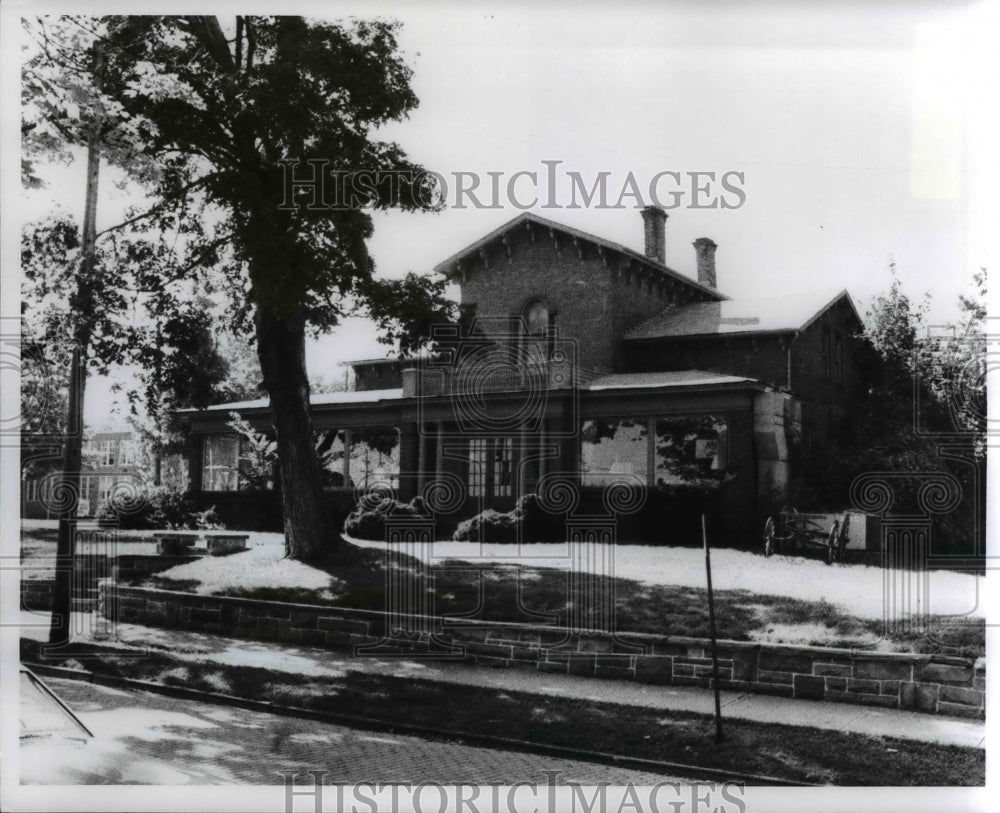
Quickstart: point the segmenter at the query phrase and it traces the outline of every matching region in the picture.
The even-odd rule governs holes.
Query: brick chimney
[[[657,206],[648,206],[640,211],[644,220],[645,252],[646,256],[662,264],[665,264],[665,224],[668,216],[664,210]]]
[[[699,283],[713,288],[717,287],[716,280],[715,253],[718,245],[708,237],[702,237],[695,240],[693,244],[696,250],[698,279]]]

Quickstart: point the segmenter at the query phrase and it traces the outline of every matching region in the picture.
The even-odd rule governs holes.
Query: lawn
[[[301,676],[254,666],[210,663],[180,658],[168,651],[151,650],[142,658],[116,656],[115,650],[94,645],[86,654],[86,668],[97,673],[167,684],[395,724],[425,726],[440,730],[449,740],[480,734],[573,748],[585,748],[632,757],[697,765],[815,784],[866,785],[978,786],[985,782],[985,750],[842,732],[740,720],[727,720],[723,745],[714,745],[712,717],[690,712],[663,712],[574,698],[560,698],[383,675],[348,672],[341,678]],[[38,642],[21,639],[21,658],[30,662],[38,659]],[[55,656],[44,663],[79,668],[78,661]]]
[[[619,545],[614,550],[614,576],[571,574],[565,545],[483,546],[466,543],[436,543],[423,560],[370,542],[355,545],[351,564],[303,563],[285,559],[281,535],[253,532],[246,552],[224,557],[209,557],[171,569],[149,580],[148,585],[211,594],[381,610],[386,608],[387,579],[419,585],[421,602],[411,610],[495,620],[561,625],[591,621],[612,605],[617,630],[701,637],[709,635],[703,552],[684,548]],[[765,557],[742,551],[720,549],[712,552],[718,634],[721,638],[869,649],[977,656],[985,654],[985,620],[958,614],[963,607],[976,607],[975,598],[981,583],[974,575],[946,572],[932,572],[932,608],[946,610],[931,617],[931,633],[894,631],[884,637],[881,614],[883,570],[861,565],[833,565],[799,557]],[[54,530],[28,529],[22,532],[22,547],[28,557],[54,552]],[[121,534],[122,547],[129,552],[150,544],[149,532]]]

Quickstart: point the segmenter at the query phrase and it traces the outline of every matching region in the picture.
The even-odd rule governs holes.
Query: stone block
[[[976,676],[973,681],[973,688],[983,691],[985,691],[986,685],[985,677],[980,677]]]
[[[847,691],[847,678],[828,676],[825,679],[827,689],[835,691]]]
[[[760,669],[757,675],[759,682],[772,683],[776,684],[789,685],[793,685],[794,676],[792,673],[783,671],[773,671]]]
[[[848,679],[847,684],[847,691],[851,692],[860,693],[879,694],[879,682],[875,680]]]
[[[568,673],[572,675],[587,676],[593,676],[595,671],[595,656],[591,654],[571,653],[568,661],[567,668]]]
[[[903,709],[911,709],[915,707],[916,697],[916,684],[911,681],[903,681],[899,683],[899,706]]]
[[[358,634],[368,634],[368,625],[366,622],[347,619],[335,616],[320,616],[316,618],[316,625],[318,629],[329,631],[334,631]]]
[[[965,666],[936,663],[928,663],[919,668],[915,679],[920,682],[956,684],[968,686],[972,686],[973,672],[971,664]]]
[[[512,647],[508,645],[502,645],[479,643],[472,642],[465,645],[466,651],[470,654],[481,656],[509,659],[512,655]]]
[[[920,711],[931,712],[936,712],[938,703],[940,686],[935,684],[919,683],[915,683],[914,708]]]
[[[942,685],[939,692],[939,701],[944,702],[975,706],[978,707],[983,705],[984,693],[974,688],[961,687],[946,685]]]
[[[792,650],[791,651],[762,649],[760,653],[759,667],[762,671],[799,673],[807,675],[812,674],[813,656],[809,654]]]
[[[955,716],[978,719],[985,716],[983,709],[978,707],[942,701],[938,703],[937,713],[951,716]]]
[[[876,706],[886,708],[898,708],[900,699],[896,696],[889,696],[876,694],[853,692],[828,691],[826,697],[828,701],[850,703],[854,704]]]
[[[694,677],[694,667],[689,664],[681,664],[675,663],[673,667],[673,675],[676,677]]]
[[[757,650],[753,649],[742,649],[732,651],[733,669],[734,678],[745,681],[752,679],[756,676],[758,656]]]
[[[913,666],[911,662],[889,659],[859,658],[854,661],[854,676],[859,679],[874,680],[896,680],[907,681],[913,679]]]
[[[524,646],[511,646],[511,658],[516,661],[531,662],[535,662],[539,660],[541,652],[537,649]]]
[[[578,651],[584,653],[610,653],[612,650],[612,642],[610,638],[591,636],[579,638],[577,649]]]
[[[803,698],[820,700],[824,699],[826,691],[825,679],[820,676],[815,676],[798,674],[794,676],[794,696],[797,698]]]
[[[638,682],[654,684],[670,684],[672,679],[672,658],[668,656],[652,655],[637,656],[635,667],[635,678]]]
[[[302,629],[317,629],[317,617],[315,612],[301,611],[294,611],[290,613],[290,626]]]
[[[542,672],[566,674],[567,666],[566,662],[559,662],[543,661],[539,660],[537,664],[537,670]]]
[[[823,676],[829,676],[849,678],[853,676],[853,670],[851,666],[847,664],[836,664],[832,663],[814,662],[812,675]]]

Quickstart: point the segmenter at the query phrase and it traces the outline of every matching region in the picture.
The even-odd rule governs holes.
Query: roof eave
[[[618,252],[628,257],[661,271],[675,280],[711,296],[717,301],[730,300],[728,296],[714,288],[703,284],[630,248],[528,212],[522,212],[521,214],[434,266],[433,271],[452,278],[454,265],[523,223],[530,222],[545,228],[555,229],[575,238],[585,240],[595,245]]]

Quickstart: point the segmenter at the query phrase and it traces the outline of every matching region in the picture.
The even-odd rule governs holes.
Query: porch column
[[[428,440],[427,435],[427,426],[426,422],[421,422],[418,426],[418,431],[417,442],[418,446],[417,465],[418,472],[417,483],[418,492],[422,493],[426,482],[427,450],[426,445]]]
[[[345,488],[351,488],[350,473],[351,439],[351,432],[348,428],[343,431],[344,455],[342,469],[343,483]]]

